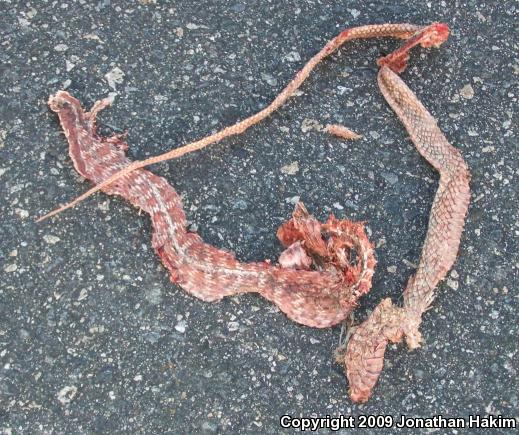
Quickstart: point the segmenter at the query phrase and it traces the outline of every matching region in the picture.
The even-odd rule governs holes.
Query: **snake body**
[[[95,187],[72,203],[43,217],[47,217],[73,205],[98,190],[121,196],[150,215],[153,228],[152,245],[170,274],[171,279],[191,294],[205,301],[216,301],[230,295],[255,292],[271,301],[292,320],[311,327],[328,327],[343,321],[355,307],[359,298],[371,289],[371,280],[376,262],[372,245],[366,236],[363,224],[337,219],[332,216],[324,223],[320,223],[309,214],[302,203],[297,204],[292,218],[280,227],[277,234],[285,249],[276,265],[267,262],[240,263],[231,253],[206,244],[196,233],[188,232],[186,218],[179,195],[164,179],[142,168],[148,165],[180,156],[244,131],[268,116],[283,104],[305,80],[316,65],[348,40],[384,36],[406,39],[403,47],[380,61],[379,84],[384,95],[406,127],[419,151],[441,174],[440,185],[432,208],[428,231],[417,273],[410,281],[404,293],[404,308],[393,307],[390,300],[384,300],[366,321],[356,329],[342,358],[350,384],[350,395],[354,401],[366,401],[382,369],[384,348],[389,341],[398,341],[405,335],[410,346],[415,348],[421,339],[418,330],[422,314],[429,306],[434,296],[434,287],[445,275],[456,256],[468,202],[468,170],[458,151],[449,145],[432,118],[414,95],[393,71],[401,72],[405,67],[409,50],[418,43],[426,47],[440,44],[447,38],[448,28],[440,23],[425,27],[406,24],[382,24],[347,29],[333,39],[311,59],[270,105],[256,114],[201,140],[141,162],[130,162],[125,153],[128,147],[123,136],[101,137],[96,133],[95,119],[97,114],[112,102],[108,99],[98,101],[88,113],[83,110],[79,101],[63,90],[48,98],[50,108],[57,113],[69,144],[69,152],[75,168],[81,175],[94,183]]]
[[[273,302],[294,321],[308,326],[324,328],[339,323],[351,312],[360,296],[370,290],[375,261],[373,248],[366,235],[362,224],[335,219],[332,215],[324,225],[309,215],[302,203],[297,204],[292,219],[278,229],[278,238],[287,249],[281,254],[279,266],[267,262],[243,263],[237,261],[233,254],[204,243],[196,233],[188,232],[186,218],[179,195],[165,179],[143,169],[138,169],[102,189],[107,193],[119,195],[150,215],[153,226],[152,245],[169,272],[172,281],[178,283],[189,293],[205,301],[217,301],[226,296],[255,291]],[[69,153],[76,169],[81,175],[95,183],[100,182],[130,163],[124,152],[128,146],[120,136],[105,138],[96,135],[95,115],[110,103],[108,99],[98,102],[90,112],[85,112],[77,99],[63,90],[49,99],[50,108],[57,112],[69,143]],[[352,249],[360,260],[354,264],[349,260]]]
[[[385,349],[389,342],[400,342],[405,335],[407,345],[411,350],[419,347],[422,339],[419,329],[422,315],[430,306],[435,296],[434,290],[453,265],[457,255],[470,197],[469,179],[470,175],[468,167],[459,151],[451,145],[438,127],[435,120],[399,76],[388,67],[383,65],[378,76],[379,87],[386,100],[404,125],[418,151],[440,174],[439,186],[431,208],[427,233],[422,249],[420,260],[416,273],[410,278],[404,292],[404,304],[402,308],[393,305],[390,299],[384,299],[365,322],[357,328],[349,340],[344,360],[350,387],[350,396],[355,401],[363,402],[368,399],[382,369]]]

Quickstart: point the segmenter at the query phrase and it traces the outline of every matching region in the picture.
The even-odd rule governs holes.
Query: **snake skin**
[[[417,271],[409,280],[404,293],[404,304],[402,308],[393,305],[390,299],[384,299],[365,322],[356,328],[349,340],[344,360],[350,387],[350,396],[354,401],[361,402],[368,400],[382,369],[385,349],[389,342],[397,343],[405,336],[408,347],[412,349],[419,347],[422,339],[419,329],[422,315],[430,306],[435,296],[434,289],[452,267],[457,255],[470,197],[470,190],[469,186],[470,174],[467,166],[459,151],[451,146],[437,125],[435,120],[399,76],[387,66],[382,66],[378,76],[378,83],[384,97],[404,125],[418,151],[440,174],[439,184],[430,213],[428,228]]]

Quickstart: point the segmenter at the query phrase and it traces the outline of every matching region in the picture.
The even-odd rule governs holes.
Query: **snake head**
[[[420,45],[425,48],[434,47],[438,47],[449,37],[449,29],[447,25],[442,23],[435,23],[423,28],[410,38],[399,48],[387,56],[378,59],[377,64],[381,67],[386,66],[397,73],[403,72],[406,68],[410,50],[415,46]]]
[[[420,41],[420,45],[425,48],[433,47],[437,48],[444,42],[448,39],[449,35],[449,28],[447,24],[441,23],[435,23],[428,27],[426,32],[422,36]]]

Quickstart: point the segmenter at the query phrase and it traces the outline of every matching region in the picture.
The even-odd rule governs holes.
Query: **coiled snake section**
[[[301,202],[297,205],[291,219],[278,229],[278,238],[287,249],[280,256],[279,265],[273,265],[268,262],[244,263],[237,261],[233,254],[204,243],[196,233],[188,232],[186,218],[179,195],[165,179],[143,169],[138,169],[102,189],[107,193],[119,195],[150,215],[153,228],[152,245],[169,272],[172,281],[179,284],[189,293],[205,301],[217,301],[226,296],[252,292],[256,292],[274,303],[294,321],[312,327],[328,327],[343,321],[356,305],[359,297],[370,289],[375,263],[373,248],[366,235],[362,224],[336,219],[332,216],[323,225],[311,216]],[[78,100],[63,90],[49,99],[50,108],[58,114],[69,143],[69,152],[76,169],[81,175],[95,183],[100,182],[130,163],[124,152],[128,146],[119,135],[106,139],[96,134],[95,115],[110,103],[107,99],[95,104],[91,112],[84,112]]]
[[[71,203],[39,219],[43,219],[76,204],[97,190],[122,197],[150,215],[153,228],[152,245],[170,274],[171,280],[193,295],[205,301],[216,301],[226,296],[244,293],[258,293],[275,304],[291,319],[306,326],[323,328],[337,324],[344,320],[356,306],[360,297],[369,291],[376,262],[372,245],[367,238],[363,224],[337,219],[332,216],[323,224],[310,215],[302,203],[296,205],[292,218],[279,228],[277,235],[284,248],[277,265],[266,262],[240,263],[233,254],[204,243],[196,233],[189,232],[180,197],[166,180],[142,168],[151,164],[177,157],[240,133],[273,113],[299,88],[315,66],[349,39],[389,36],[407,40],[402,47],[378,62],[381,67],[378,79],[381,91],[408,131],[419,152],[440,172],[440,183],[431,212],[428,231],[417,272],[410,280],[404,294],[404,307],[398,308],[385,298],[362,325],[358,326],[348,343],[346,352],[340,355],[350,383],[350,395],[354,401],[366,401],[382,369],[384,350],[389,341],[398,342],[404,335],[410,348],[418,347],[421,337],[418,330],[422,314],[434,299],[434,288],[445,275],[455,260],[469,199],[468,169],[458,151],[449,144],[430,115],[415,96],[395,73],[405,70],[409,49],[418,44],[427,47],[440,45],[448,36],[448,27],[440,23],[424,27],[407,24],[385,24],[363,26],[346,30],[333,39],[311,59],[271,104],[261,111],[212,135],[166,153],[141,162],[130,162],[125,153],[128,147],[122,134],[106,138],[96,134],[95,116],[112,102],[108,99],[98,101],[88,113],[83,110],[79,101],[65,91],[60,91],[49,98],[49,107],[58,115],[69,144],[69,152],[75,168],[81,175],[94,183],[95,187]]]

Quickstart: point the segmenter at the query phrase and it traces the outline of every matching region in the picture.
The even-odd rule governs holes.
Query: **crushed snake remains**
[[[394,306],[390,299],[384,299],[361,325],[355,327],[347,343],[338,349],[335,359],[345,367],[351,399],[357,403],[368,400],[382,370],[386,346],[390,342],[400,342],[404,337],[410,350],[419,347],[422,340],[419,330],[423,313],[429,308],[435,296],[434,289],[450,269],[456,258],[470,197],[468,168],[459,151],[450,144],[437,126],[436,121],[397,74],[405,70],[411,47],[438,47],[448,38],[449,30],[445,24],[435,23],[428,26],[405,24],[366,25],[345,30],[326,44],[324,48],[310,59],[272,103],[257,113],[212,135],[147,160],[131,162],[125,155],[128,146],[123,135],[104,137],[97,135],[95,121],[98,113],[112,103],[108,98],[95,103],[90,112],[85,112],[78,100],[65,91],[59,91],[49,98],[49,107],[58,115],[69,144],[69,152],[76,171],[96,185],[70,203],[38,219],[43,220],[75,205],[98,190],[122,197],[150,215],[153,228],[152,245],[168,271],[171,279],[189,293],[205,301],[217,301],[226,296],[244,293],[257,293],[272,302],[291,319],[306,326],[321,328],[333,326],[345,320],[357,305],[359,298],[370,290],[376,261],[373,246],[368,239],[363,224],[336,219],[333,215],[323,224],[311,216],[301,202],[297,204],[291,218],[278,229],[277,236],[284,248],[276,265],[266,262],[240,263],[233,254],[204,243],[198,234],[188,231],[180,196],[166,180],[142,168],[149,165],[181,156],[242,132],[269,116],[290,98],[318,64],[347,41],[360,38],[393,37],[406,40],[401,47],[379,61],[378,83],[383,95],[408,132],[418,151],[440,174],[439,186],[431,209],[427,233],[416,273],[408,280],[402,307]],[[346,140],[361,137],[344,126],[331,125],[325,130]]]

